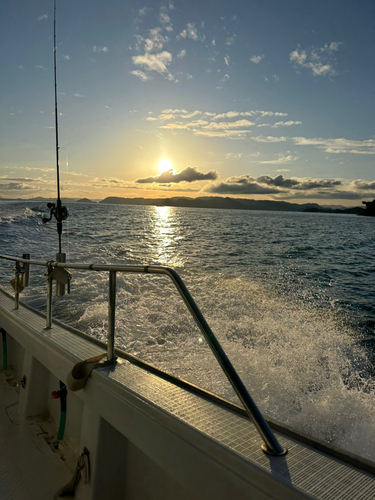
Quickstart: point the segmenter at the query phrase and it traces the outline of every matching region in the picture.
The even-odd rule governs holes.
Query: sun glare
[[[162,173],[166,171],[170,171],[169,170],[173,169],[172,165],[170,161],[166,159],[162,159],[158,164],[158,168],[161,174]]]

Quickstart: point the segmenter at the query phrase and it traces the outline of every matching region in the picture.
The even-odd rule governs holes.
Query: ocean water
[[[69,204],[70,216],[64,225],[63,248],[71,262],[89,263],[156,264],[174,268],[181,276],[256,402],[264,413],[295,428],[375,461],[375,219],[348,215],[196,209],[183,208]],[[236,397],[174,287],[165,276],[117,275],[116,345],[161,368],[234,401]],[[41,217],[48,214],[45,203],[0,202],[0,254],[20,255],[26,251],[36,260],[51,260],[57,251],[56,224],[42,225]],[[53,299],[53,316],[99,338],[105,338],[107,325],[108,274],[104,273],[72,271],[71,295]],[[41,310],[45,309],[45,270],[32,267],[31,287],[23,292],[21,299]],[[13,267],[11,263],[0,263],[0,284],[9,291]]]

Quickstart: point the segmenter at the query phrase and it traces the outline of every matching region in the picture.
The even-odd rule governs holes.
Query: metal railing
[[[43,266],[47,268],[47,296],[46,319],[46,328],[52,328],[52,284],[53,278],[52,274],[55,269],[70,269],[109,272],[109,280],[108,323],[107,346],[107,356],[109,361],[115,361],[114,343],[115,335],[116,282],[116,276],[117,272],[143,274],[166,275],[171,279],[200,330],[225,374],[243,405],[248,415],[256,427],[263,440],[262,449],[269,454],[280,456],[286,454],[287,450],[282,448],[230,361],[177,272],[170,268],[159,266],[104,265],[88,264],[78,264],[53,261],[44,262],[31,260],[27,258],[18,258],[4,255],[0,255],[1,259],[15,262],[15,308],[18,309],[19,305],[20,275],[26,272],[26,268],[31,265]],[[20,267],[21,262],[25,267]]]

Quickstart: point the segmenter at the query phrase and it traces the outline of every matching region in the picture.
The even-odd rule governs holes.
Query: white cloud
[[[81,98],[85,98],[89,96],[83,95],[77,93],[73,95],[75,96],[73,97]]]
[[[226,156],[226,159],[240,159],[243,155],[243,153],[228,153],[224,156]]]
[[[286,156],[285,156],[281,154],[277,159],[274,160],[262,161],[257,162],[260,164],[273,164],[277,165],[278,164],[289,163],[293,161],[296,161],[300,158],[297,156],[294,157],[290,155]]]
[[[168,72],[167,66],[171,63],[172,59],[172,54],[166,51],[164,51],[157,54],[146,53],[140,56],[134,56],[132,59],[134,64],[140,66],[144,68],[148,71],[155,71],[160,74],[164,74]]]
[[[195,24],[189,23],[187,25],[187,34],[188,38],[190,38],[196,41],[199,39],[198,34]]]
[[[254,55],[250,58],[250,61],[256,64],[259,64],[261,61],[265,56],[264,54],[258,56]]]
[[[199,35],[198,31],[194,23],[188,23],[185,29],[184,28],[176,38],[178,39],[178,40],[182,38],[184,39],[189,38],[195,41],[199,41],[198,40],[202,41],[206,40],[204,35]],[[204,23],[201,27],[202,28],[204,27]]]
[[[255,125],[255,123],[247,120],[245,119],[241,119],[243,120],[239,120],[232,122],[212,122],[209,124],[204,126],[203,128],[206,129],[214,130],[219,129],[232,129],[245,128],[250,127]]]
[[[273,125],[265,123],[263,124],[259,124],[258,123],[257,128],[268,127],[275,128],[289,126],[297,125],[301,125],[303,123],[300,121],[294,121],[290,120],[285,122],[281,121],[277,122],[274,124]]]
[[[152,79],[152,76],[145,73],[139,70],[135,70],[131,71],[131,74],[138,77],[141,81],[147,81]]]
[[[39,65],[37,65],[34,67],[47,71],[47,68],[44,68],[46,67]]]
[[[68,60],[70,60],[70,56],[68,55],[63,55],[63,57],[62,55],[63,59]]]
[[[312,47],[308,51],[297,48],[289,54],[290,61],[296,66],[304,67],[310,69],[314,76],[333,76],[337,74],[333,67],[335,60],[333,53],[338,51],[342,42],[332,42],[329,44],[325,44],[322,48]]]
[[[185,57],[186,53],[186,50],[182,49],[177,55],[178,58],[182,58]]]
[[[98,53],[102,52],[106,53],[110,50],[107,47],[97,46],[94,45],[93,47],[93,51],[94,53]]]
[[[21,70],[24,68],[22,67],[24,66],[20,65],[16,67],[18,68],[17,69]]]
[[[361,140],[353,140],[342,138],[338,138],[334,139],[330,138],[326,139],[320,138],[293,137],[292,139],[296,145],[305,146],[315,146],[329,153],[338,154],[360,154],[371,155],[375,154],[375,139]]]
[[[281,136],[283,137],[265,136],[259,136],[255,137],[252,137],[251,139],[257,142],[271,143],[284,142],[287,140],[286,137]]]
[[[159,16],[159,20],[161,24],[166,24],[170,23],[170,18],[167,12],[167,8],[165,6],[161,6]]]
[[[224,60],[226,65],[229,66],[229,64],[230,56],[226,55],[228,56],[224,56]]]
[[[43,14],[45,15],[42,15],[36,19],[39,21],[46,19],[48,19],[48,15],[47,14]]]

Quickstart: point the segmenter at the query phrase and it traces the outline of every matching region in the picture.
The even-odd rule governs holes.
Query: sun
[[[166,159],[162,159],[158,164],[158,168],[161,174],[162,172],[168,171],[172,169],[173,171],[173,169],[172,165],[170,161]]]

